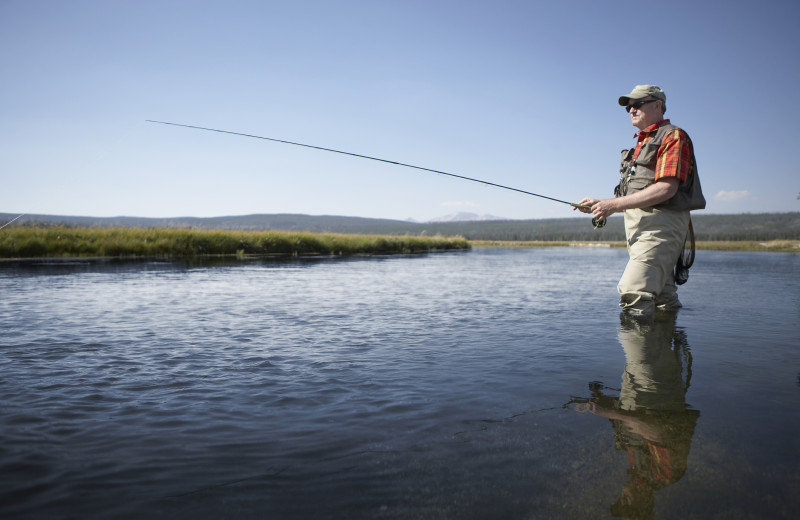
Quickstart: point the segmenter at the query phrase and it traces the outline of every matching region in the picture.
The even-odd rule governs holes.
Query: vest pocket
[[[634,192],[640,191],[650,185],[653,182],[650,178],[633,176],[629,179],[628,184],[627,194],[636,193]]]
[[[655,142],[651,141],[643,145],[638,156],[637,155],[636,162],[638,164],[642,164],[646,165],[651,163],[656,164],[654,162],[661,144],[660,142]]]

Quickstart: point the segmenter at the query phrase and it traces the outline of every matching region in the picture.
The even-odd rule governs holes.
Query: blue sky
[[[148,123],[149,119],[209,127],[316,145],[451,172],[570,201],[610,195],[617,180],[619,150],[632,145],[634,129],[616,99],[640,82],[659,85],[667,92],[667,116],[693,137],[709,213],[800,212],[800,178],[790,130],[800,119],[800,42],[794,35],[800,16],[800,2],[791,0],[634,3],[611,0],[569,1],[301,1],[0,0],[0,212],[98,216],[199,217],[283,212],[424,220],[460,211],[523,219],[577,216],[568,206],[484,185],[382,163],[254,139]]]

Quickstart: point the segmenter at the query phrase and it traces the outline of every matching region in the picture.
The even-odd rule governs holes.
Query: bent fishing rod
[[[145,120],[147,122],[196,129],[253,138],[298,146],[347,155],[401,166],[475,182],[528,195],[537,197],[568,205],[577,208],[583,208],[587,209],[591,206],[582,205],[527,191],[491,182],[437,170],[389,160],[333,149],[272,138],[237,132],[190,125],[152,120]],[[603,227],[606,223],[606,219],[599,219],[593,218],[592,223],[595,229]]]

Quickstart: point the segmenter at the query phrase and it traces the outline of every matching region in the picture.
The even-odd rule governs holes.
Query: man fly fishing
[[[637,85],[629,94],[619,97],[618,102],[630,115],[632,125],[639,129],[636,147],[623,150],[619,183],[615,190],[615,197],[601,200],[589,197],[582,199],[574,209],[593,214],[595,219],[603,219],[623,211],[629,260],[618,285],[621,308],[632,316],[651,317],[656,309],[675,310],[681,307],[676,285],[686,281],[688,265],[684,265],[682,251],[691,231],[690,211],[705,208],[706,203],[702,193],[692,143],[687,133],[663,117],[666,110],[666,96],[661,88],[651,85]]]

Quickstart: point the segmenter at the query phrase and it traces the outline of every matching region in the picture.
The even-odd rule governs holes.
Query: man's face
[[[638,100],[630,99],[626,110],[629,110],[632,124],[640,130],[641,130],[661,120],[663,116],[662,105],[662,101],[651,96]]]

